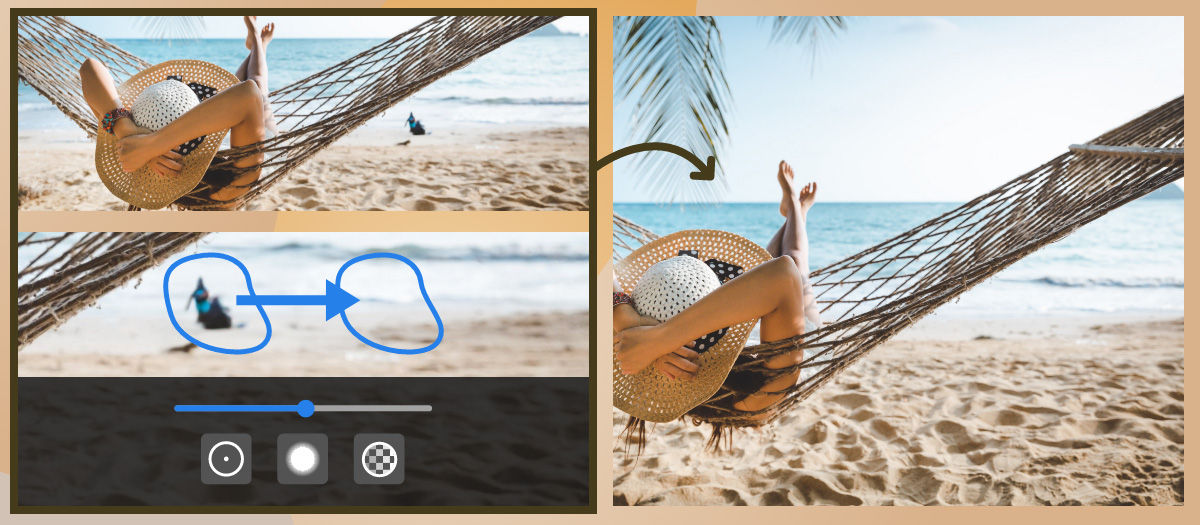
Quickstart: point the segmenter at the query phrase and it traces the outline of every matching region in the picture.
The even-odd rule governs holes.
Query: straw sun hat
[[[117,88],[123,107],[130,109],[134,124],[148,131],[157,131],[205,99],[237,83],[236,76],[214,64],[197,60],[172,60],[155,65],[132,76]],[[183,155],[183,169],[179,175],[158,175],[147,165],[132,173],[122,170],[117,147],[118,138],[98,127],[95,157],[97,172],[108,189],[119,198],[140,208],[157,209],[167,206],[196,187],[210,165],[228,130],[194,139],[174,150]]]
[[[621,289],[629,291],[640,314],[662,321],[675,315],[715,289],[720,283],[735,277],[772,258],[765,249],[739,235],[717,230],[685,230],[657,239],[637,249],[615,265],[616,278]],[[653,422],[665,422],[677,419],[715,394],[726,378],[758,319],[752,319],[706,335],[696,340],[699,370],[695,378],[674,381],[651,365],[633,375],[622,375],[614,353],[613,402],[615,407],[637,418]]]

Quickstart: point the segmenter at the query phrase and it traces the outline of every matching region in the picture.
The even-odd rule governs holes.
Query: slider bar
[[[432,412],[432,406],[430,405],[315,405],[315,412]]]
[[[303,400],[294,405],[174,405],[174,411],[178,413],[218,413],[241,412],[294,412],[305,418],[312,416],[316,412],[422,412],[426,413],[432,411],[432,405],[316,405],[308,400]]]

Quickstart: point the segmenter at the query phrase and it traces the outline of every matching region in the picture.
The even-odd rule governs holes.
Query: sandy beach
[[[1024,505],[1183,504],[1184,380],[1183,317],[1134,318],[1113,316],[982,320],[928,318],[869,355],[770,427],[736,433],[733,448],[716,454],[703,450],[708,430],[681,421],[649,427],[646,448],[638,461],[617,437],[627,416],[614,410],[614,505],[660,505]]]
[[[19,376],[264,377],[305,376],[338,377],[404,377],[427,376],[462,377],[576,377],[589,375],[588,312],[577,312],[536,312],[513,316],[484,316],[462,312],[444,312],[446,334],[443,343],[432,351],[418,356],[393,355],[372,349],[350,338],[339,323],[314,323],[299,316],[278,315],[273,321],[279,327],[268,348],[239,358],[233,367],[228,356],[196,348],[188,352],[170,352],[171,348],[187,343],[164,322],[149,321],[113,326],[100,316],[80,315],[52,332],[45,334],[17,355]],[[394,317],[365,323],[363,331],[392,339],[401,336],[427,344],[437,330],[431,323],[404,321]],[[166,324],[165,330],[147,330],[147,326],[159,327]]]
[[[412,136],[398,129],[363,127],[310,159],[244,208],[248,210],[587,210],[589,195],[589,140],[587,127],[513,127],[460,127],[426,136]],[[126,209],[126,204],[110,194],[94,171],[94,143],[83,140],[79,130],[20,132],[18,142],[18,190],[20,211],[85,211]]]

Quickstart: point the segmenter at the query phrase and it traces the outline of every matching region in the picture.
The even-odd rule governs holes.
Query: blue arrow
[[[236,305],[324,305],[326,309],[325,313],[327,321],[333,317],[338,315],[351,306],[357,303],[359,299],[327,280],[325,295],[236,295]]]

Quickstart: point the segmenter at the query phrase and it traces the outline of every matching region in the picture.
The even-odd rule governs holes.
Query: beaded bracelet
[[[101,126],[107,133],[114,134],[115,124],[122,118],[131,117],[131,111],[128,109],[119,107],[105,114],[101,121]]]
[[[633,305],[633,300],[631,296],[623,292],[613,292],[613,305],[614,307],[621,304],[626,304]]]

